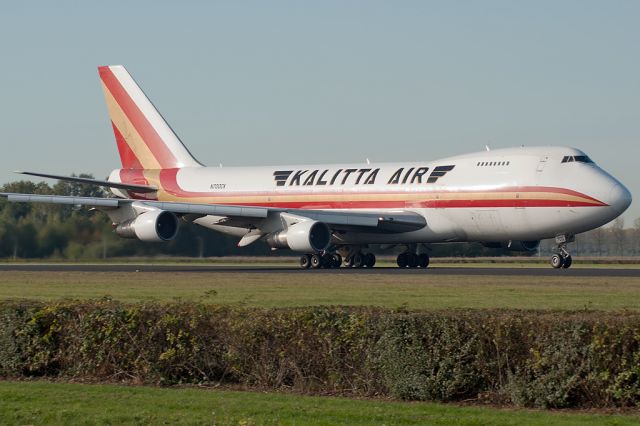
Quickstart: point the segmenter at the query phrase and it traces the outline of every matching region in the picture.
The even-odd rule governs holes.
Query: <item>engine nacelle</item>
[[[149,242],[160,242],[172,240],[176,237],[178,230],[178,220],[174,213],[161,210],[151,210],[143,213],[133,219],[122,222],[116,226],[115,233],[121,237],[126,238],[136,238],[142,241]]]
[[[320,252],[324,250],[329,246],[331,239],[331,232],[329,228],[325,223],[311,220],[296,223],[288,227],[287,229],[268,235],[265,240],[270,247],[275,248],[288,248],[294,251],[301,252]]]
[[[482,243],[484,247],[493,248],[501,248],[513,251],[524,252],[530,252],[535,251],[538,249],[540,242],[539,240],[535,241],[519,241],[497,242],[486,242]]]

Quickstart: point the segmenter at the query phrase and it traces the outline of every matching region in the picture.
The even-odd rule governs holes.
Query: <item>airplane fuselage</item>
[[[347,211],[413,211],[426,218],[426,226],[418,230],[399,234],[369,233],[345,233],[339,242],[345,244],[422,243],[473,241],[541,240],[563,234],[574,235],[601,226],[619,215],[630,203],[630,194],[617,180],[593,163],[580,150],[564,147],[524,147],[485,151],[428,162],[242,167],[192,167],[156,170],[115,169],[110,177],[112,181],[151,185],[161,188],[152,198],[162,201],[258,206],[282,209],[301,209]],[[195,223],[236,236],[246,234],[246,229],[223,226],[214,215],[197,219]],[[148,195],[113,190],[118,196],[147,199]]]

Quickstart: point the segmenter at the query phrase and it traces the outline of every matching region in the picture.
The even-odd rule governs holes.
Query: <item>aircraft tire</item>
[[[332,267],[335,268],[340,268],[340,267],[342,264],[342,257],[338,254],[337,253],[332,255]]]
[[[317,269],[321,268],[323,264],[323,260],[321,256],[317,254],[312,254],[310,260],[311,268],[316,269]]]
[[[406,253],[400,253],[397,257],[397,263],[398,267],[402,268],[406,268],[408,264],[408,253],[404,252]]]
[[[356,268],[361,268],[365,265],[364,260],[364,255],[363,257],[362,253],[357,253],[352,256],[353,267]]]
[[[571,267],[572,263],[572,258],[569,254],[569,256],[565,257],[563,261],[562,268],[566,269]]]
[[[300,257],[300,267],[303,269],[309,269],[311,263],[310,262],[310,255],[306,254],[305,254]]]
[[[374,254],[372,253],[368,253],[364,255],[365,262],[364,262],[366,267],[371,268],[373,268],[376,262],[376,258]]]
[[[424,253],[422,253],[418,255],[418,267],[426,269],[428,267],[430,259],[429,258],[428,254]]]
[[[416,268],[418,265],[418,258],[416,254],[414,253],[408,253],[407,258],[407,266],[411,268]]]
[[[322,264],[322,268],[329,269],[333,267],[333,259],[332,255],[328,254],[325,254],[321,256]]]
[[[561,255],[556,253],[551,256],[551,258],[550,263],[553,268],[558,269],[563,267],[564,261],[564,260]]]

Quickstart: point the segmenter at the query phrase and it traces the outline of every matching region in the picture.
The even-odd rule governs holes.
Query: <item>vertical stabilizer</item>
[[[128,169],[159,169],[189,167],[197,167],[202,166],[190,153],[124,67],[120,65],[102,66],[98,68],[101,81],[123,168]]]

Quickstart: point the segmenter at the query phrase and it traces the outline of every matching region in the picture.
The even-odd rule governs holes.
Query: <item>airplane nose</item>
[[[618,215],[625,211],[630,205],[632,200],[632,197],[628,189],[618,182],[615,182],[611,188],[609,195],[609,200],[608,204],[615,209]]]

